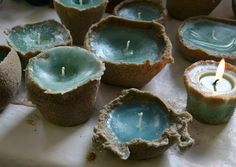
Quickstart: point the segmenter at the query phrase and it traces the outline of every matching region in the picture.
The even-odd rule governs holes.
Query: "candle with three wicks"
[[[203,122],[211,124],[218,124],[223,123],[228,121],[234,112],[236,99],[236,67],[227,63],[226,64],[223,58],[220,63],[213,61],[200,61],[195,63],[186,69],[184,74],[185,84],[187,91],[188,95],[187,106],[187,110],[197,119]]]

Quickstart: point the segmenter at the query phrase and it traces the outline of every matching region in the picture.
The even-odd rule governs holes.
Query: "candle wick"
[[[126,46],[126,51],[128,51],[130,46],[130,40],[128,40]]]
[[[142,127],[142,122],[143,116],[143,112],[139,112],[141,113],[138,113],[138,117],[139,117],[137,126],[135,126],[139,129],[143,128]]]
[[[40,33],[37,33],[37,43],[40,44],[40,41],[41,37]]]
[[[65,74],[65,67],[62,67],[61,70],[61,74],[64,78]]]
[[[138,19],[141,19],[141,12],[138,12]]]
[[[80,5],[83,5],[83,0],[78,0],[80,1]]]
[[[215,92],[216,90],[217,92],[216,88],[217,82],[218,84],[219,79],[216,79],[212,84]]]

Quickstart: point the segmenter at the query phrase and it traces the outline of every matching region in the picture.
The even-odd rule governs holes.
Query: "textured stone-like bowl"
[[[221,1],[222,0],[167,0],[167,5],[168,13],[172,16],[178,19],[183,20],[190,17],[195,16],[203,15],[207,15],[211,13]]]
[[[16,93],[19,86],[21,82],[21,79],[22,73],[20,60],[15,50],[7,46],[0,46],[0,111],[3,110],[10,101],[14,96]]]
[[[62,22],[70,31],[73,38],[73,43],[76,45],[83,45],[85,36],[90,26],[100,20],[105,12],[106,7],[107,3],[107,0],[102,0],[104,1],[100,4],[96,6],[86,9],[80,9],[73,7],[69,7],[63,4],[58,0],[54,0],[54,8],[56,9],[57,13],[60,18]]]
[[[112,152],[120,158],[124,160],[129,158],[134,159],[147,159],[152,158],[161,154],[166,150],[173,144],[177,143],[180,149],[185,149],[190,147],[193,145],[194,141],[190,136],[188,132],[188,122],[192,120],[192,116],[186,112],[176,113],[172,108],[157,97],[147,92],[143,92],[136,89],[130,89],[122,92],[120,96],[105,106],[100,112],[98,123],[94,130],[93,142],[95,147],[101,148],[108,150]],[[149,141],[141,139],[134,139],[128,142],[121,142],[115,138],[111,130],[108,126],[107,122],[110,114],[113,108],[136,100],[142,100],[145,102],[156,102],[164,107],[165,111],[168,116],[168,120],[171,122],[169,128],[165,129],[165,130],[160,137],[152,141]]]
[[[164,44],[164,48],[160,57],[157,61],[153,62],[147,59],[144,63],[115,62],[103,60],[105,64],[106,68],[105,72],[102,78],[102,81],[109,84],[126,87],[133,87],[138,88],[142,87],[146,84],[157,74],[169,63],[173,63],[174,59],[172,56],[172,45],[165,31],[165,27],[160,24],[155,22],[138,22],[124,19],[114,16],[110,16],[95,24],[90,27],[89,31],[86,36],[84,47],[93,53],[93,49],[91,45],[90,40],[93,36],[93,35],[99,27],[113,25],[120,25],[130,27],[146,29],[153,29],[156,33],[156,37],[162,40]]]

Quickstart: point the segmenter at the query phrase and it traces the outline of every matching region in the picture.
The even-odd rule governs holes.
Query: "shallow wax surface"
[[[92,79],[96,79],[100,77],[102,72],[101,66],[99,62],[87,52],[83,50],[79,50],[75,48],[71,49],[60,48],[51,49],[48,53],[48,57],[44,58],[35,59],[30,65],[30,74],[34,81],[40,85],[44,89],[55,92],[65,92],[72,89],[82,85],[86,83]],[[65,67],[65,76],[62,75],[62,67]]]
[[[56,45],[62,44],[66,41],[70,39],[69,35],[68,34],[60,24],[55,22],[44,22],[44,23],[32,25],[29,25],[25,27],[20,27],[14,28],[11,32],[10,30],[9,36],[10,42],[20,51],[24,53],[26,53],[30,51],[38,50],[42,50],[46,49],[51,48]]]
[[[118,11],[118,15],[122,17],[134,20],[143,20],[147,21],[158,20],[156,19],[160,18],[160,12],[158,8],[151,3],[137,2],[136,3],[132,3],[125,5]],[[141,13],[139,19],[139,12]]]
[[[198,48],[202,49],[207,52],[217,54],[222,56],[236,54],[236,25],[232,25],[218,22],[204,19],[197,19],[199,20],[189,21],[181,28],[180,34],[183,38],[184,42],[188,45],[194,48]]]
[[[147,60],[154,62],[158,60],[162,53],[164,48],[164,43],[161,39],[157,39],[155,31],[145,29],[133,28],[118,26],[106,26],[98,29],[92,38],[90,39],[92,51],[97,56],[105,60],[113,62],[123,62],[138,63],[142,63]],[[129,50],[126,50],[127,41],[130,41],[130,45]]]
[[[151,141],[156,139],[160,137],[164,131],[168,126],[168,122],[166,112],[165,114],[164,108],[157,103],[148,103],[140,102],[136,101],[138,102],[133,102],[116,107],[113,109],[108,120],[108,126],[114,134],[114,135],[119,141],[124,142],[128,142],[132,140],[133,139],[141,138],[142,139]],[[141,113],[139,112],[143,112],[142,128],[141,129],[137,128],[137,125],[139,120],[138,113]]]
[[[85,9],[93,7],[100,5],[103,1],[104,0],[82,0],[83,1],[81,6],[80,1],[80,0],[57,0],[66,6],[80,9]]]

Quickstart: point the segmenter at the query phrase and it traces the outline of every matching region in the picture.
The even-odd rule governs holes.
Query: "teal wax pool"
[[[161,13],[159,8],[152,3],[148,2],[133,2],[132,3],[124,4],[118,11],[117,10],[118,16],[129,19],[134,20],[140,20],[149,21],[156,20],[161,17]]]
[[[9,32],[8,37],[8,42],[15,48],[23,54],[27,54],[26,53],[35,51],[48,49],[58,45],[64,45],[66,41],[70,41],[71,39],[70,35],[63,26],[59,23],[53,20],[48,20],[50,21],[46,21],[34,24],[30,24],[25,26],[19,26],[15,27]]]
[[[113,134],[119,141],[124,142],[128,142],[134,139],[141,139],[151,141],[156,139],[160,137],[163,133],[165,129],[169,127],[168,118],[164,108],[158,103],[150,102],[135,101],[129,103],[123,104],[112,109],[112,111],[108,119],[108,126],[111,130]],[[141,128],[136,127],[139,123],[139,118],[138,114],[141,113],[143,114],[141,125]]]
[[[231,24],[224,23],[222,22],[205,19],[197,19],[193,20],[190,20],[186,22],[183,26],[180,31],[180,35],[183,40],[184,44],[189,46],[195,49],[201,49],[210,54],[215,54],[223,56],[226,55],[231,55],[236,54],[236,26]]]
[[[99,5],[103,3],[105,1],[103,0],[81,0],[83,1],[79,0],[59,0],[57,1],[68,7],[70,7],[80,9],[86,9],[94,7]],[[82,1],[82,5],[81,3]]]
[[[97,56],[104,60],[114,62],[123,62],[138,63],[142,63],[147,60],[154,62],[159,59],[163,52],[164,47],[164,43],[161,39],[157,39],[155,30],[137,28],[133,28],[125,26],[109,25],[111,26],[103,26],[96,30],[96,31],[90,40],[91,50]],[[127,50],[127,44],[130,45]]]
[[[30,72],[29,73],[30,77],[39,85],[44,89],[50,92],[66,92],[73,89],[77,88],[77,87],[85,84],[91,80],[95,79],[100,78],[104,70],[101,64],[102,63],[87,51],[81,48],[75,47],[59,47],[48,50],[46,56],[38,58],[34,58],[28,66]]]

